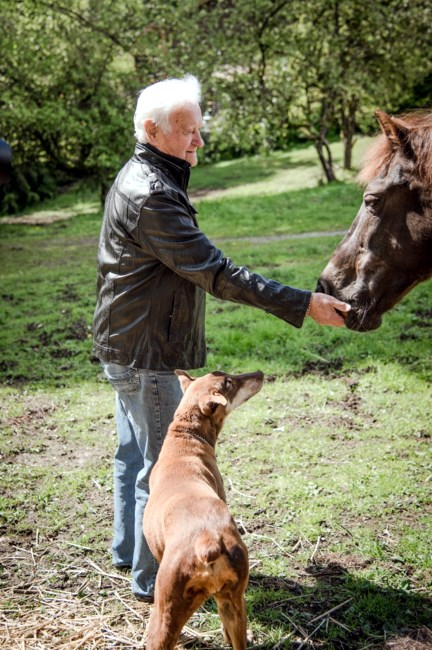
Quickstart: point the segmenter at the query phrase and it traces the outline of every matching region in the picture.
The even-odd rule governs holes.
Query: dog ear
[[[196,378],[192,377],[187,373],[183,370],[177,369],[179,370],[175,370],[175,374],[178,376],[182,391],[184,394],[188,387],[195,379]]]
[[[219,393],[209,394],[202,397],[199,401],[199,407],[201,411],[204,415],[209,416],[213,414],[218,406],[221,405],[226,406],[227,402],[225,397]]]

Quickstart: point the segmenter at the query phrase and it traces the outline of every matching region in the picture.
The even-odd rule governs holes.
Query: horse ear
[[[199,401],[199,407],[201,411],[204,415],[209,416],[213,413],[219,405],[226,406],[227,400],[224,396],[219,393],[209,394],[202,397]]]
[[[383,132],[391,142],[394,148],[397,148],[404,144],[405,137],[407,130],[401,121],[391,117],[385,112],[381,110],[378,110],[374,112],[377,119]]]
[[[178,376],[181,388],[183,393],[185,393],[185,392],[188,387],[195,379],[189,375],[185,371],[178,369],[180,370],[175,370],[175,374]]]

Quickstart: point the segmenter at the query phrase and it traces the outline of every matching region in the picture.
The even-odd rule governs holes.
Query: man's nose
[[[197,132],[196,137],[195,135],[194,142],[195,146],[199,147],[203,147],[204,146],[204,142],[200,132]]]

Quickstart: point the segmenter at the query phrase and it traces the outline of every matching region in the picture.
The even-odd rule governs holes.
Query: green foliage
[[[52,165],[43,164],[39,162],[33,162],[31,165],[27,163],[18,166],[14,164],[13,175],[9,182],[4,186],[0,187],[0,197],[1,213],[6,214],[12,214],[17,213],[24,209],[28,205],[33,205],[52,197],[56,196],[58,192],[58,186],[64,178]]]
[[[52,184],[58,185],[90,175],[101,177],[117,169],[132,139],[124,124],[132,123],[132,110],[134,99],[123,96],[131,76],[130,72],[117,73],[112,69],[116,52],[96,28],[104,8],[97,9],[95,3],[89,3],[80,20],[62,12],[60,4],[38,1],[21,0],[17,14],[16,2],[2,1],[2,17],[5,28],[0,47],[0,86],[1,126],[2,134],[12,147],[14,159],[12,182],[1,209],[14,211],[52,195]]]
[[[284,147],[294,137],[304,136],[315,143],[328,179],[334,172],[327,148],[328,139],[338,133],[343,137],[346,152],[344,165],[349,168],[355,131],[359,124],[366,129],[375,129],[373,110],[378,105],[388,109],[397,106],[403,96],[411,100],[411,108],[417,104],[412,89],[430,74],[430,65],[424,60],[431,34],[431,12],[421,0],[412,3],[390,2],[364,3],[359,0],[274,3],[263,0],[259,2],[236,2],[232,12],[224,6],[211,6],[208,12],[215,25],[224,25],[215,38],[221,57],[210,83],[210,95],[216,99],[211,105],[212,118],[208,154],[233,156]],[[421,91],[416,100],[421,101]]]
[[[351,167],[350,157],[356,129],[374,130],[373,109],[424,105],[432,66],[427,56],[432,24],[430,8],[421,0],[364,3],[359,0],[318,0],[275,3],[269,0],[236,0],[228,2],[167,1],[157,0],[143,4],[140,0],[61,0],[0,0],[3,34],[0,44],[0,135],[11,144],[14,154],[14,179],[3,193],[2,212],[14,212],[53,195],[53,186],[58,188],[74,180],[93,177],[104,192],[112,176],[133,149],[133,113],[138,90],[156,80],[186,72],[196,73],[203,82],[204,95],[203,108],[209,119],[206,129],[206,160],[219,160],[281,149],[306,138],[315,143],[327,178],[338,177],[327,147],[329,139],[342,136],[346,151],[344,167]]]

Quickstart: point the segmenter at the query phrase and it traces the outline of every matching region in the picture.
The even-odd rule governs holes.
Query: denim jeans
[[[142,519],[149,492],[149,478],[150,472],[159,455],[166,432],[182,396],[180,384],[174,372],[135,369],[111,363],[102,363],[105,374],[116,391],[116,420],[118,439],[118,446],[114,461],[114,534],[112,548],[113,563],[117,566],[132,566],[132,592],[142,596],[149,596],[153,594],[157,568],[157,564],[152,555],[143,534]]]

